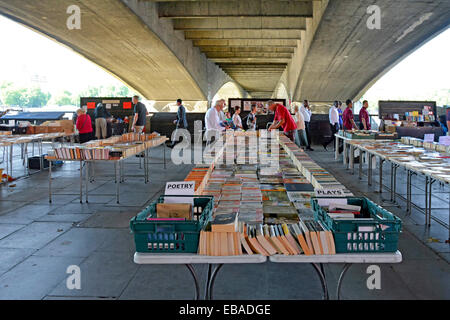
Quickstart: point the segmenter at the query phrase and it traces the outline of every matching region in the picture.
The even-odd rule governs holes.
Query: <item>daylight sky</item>
[[[69,49],[26,28],[1,16],[0,17],[0,36],[2,47],[0,51],[0,82],[9,81],[26,86],[34,84],[30,80],[37,74],[42,88],[53,93],[65,90],[76,92],[85,89],[88,85],[95,86],[121,85],[121,82],[94,64]],[[448,29],[406,58],[380,79],[363,97],[370,98],[395,99],[400,96],[412,99],[418,98],[418,93],[427,93],[437,89],[450,88],[450,65],[449,61],[450,45],[450,29]]]

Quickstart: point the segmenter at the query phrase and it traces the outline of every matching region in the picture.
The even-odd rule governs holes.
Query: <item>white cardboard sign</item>
[[[195,181],[179,181],[177,182],[167,182],[164,195],[166,196],[171,195],[184,196],[182,197],[165,197],[164,202],[167,203],[193,203],[193,198],[189,199],[189,197],[194,197],[195,185]]]

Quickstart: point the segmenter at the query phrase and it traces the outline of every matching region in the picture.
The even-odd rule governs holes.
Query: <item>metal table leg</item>
[[[85,171],[85,191],[86,203],[88,203],[88,196],[89,190],[88,192],[89,177],[89,172],[90,162],[86,162]]]
[[[52,160],[49,160],[49,176],[48,174],[49,178],[49,203],[52,203],[52,180],[51,182],[52,178]]]
[[[311,264],[318,275],[322,286],[323,292],[323,299],[325,300],[329,300],[329,297],[327,283],[326,281],[324,272],[321,270],[323,270],[322,266],[320,266],[316,263],[311,263]]]
[[[407,174],[407,182],[406,199],[406,211],[408,214],[406,215],[410,215],[411,213],[411,188],[410,190],[411,184],[411,171],[407,169],[406,168]]]
[[[354,166],[354,160],[355,154],[354,156],[355,150],[354,144],[353,146],[351,143],[350,148],[349,169],[353,170],[352,171],[352,175],[353,174]]]
[[[210,276],[209,280],[207,284],[207,299],[209,300],[213,300],[213,289],[216,277],[218,273],[223,266],[223,264],[218,264],[211,273]]]
[[[429,180],[429,184],[428,201],[428,220],[427,222],[428,226],[431,226],[431,222],[432,206],[432,186],[433,184],[436,180],[432,178],[430,178]]]
[[[191,264],[186,264],[185,266],[187,267],[191,274],[194,280],[195,286],[195,300],[199,300],[199,291],[200,291],[199,287],[199,283],[197,275],[195,271],[195,270]]]
[[[368,185],[371,186],[372,184],[372,176],[373,172],[372,163],[373,155],[369,153],[368,154]]]
[[[361,181],[362,177],[362,169],[363,157],[364,151],[360,150],[360,154],[359,169],[359,178]]]
[[[343,162],[345,168],[347,164],[347,144],[345,140],[343,140]]]
[[[339,140],[340,138],[336,136],[335,137],[335,160],[338,160],[339,156]]]
[[[428,176],[425,176],[425,225],[427,225],[428,219],[428,188],[429,180]]]
[[[207,272],[205,288],[205,293],[204,300],[208,300],[209,296],[209,284],[212,271],[212,267],[211,264],[207,264]]]
[[[380,159],[379,172],[379,193],[382,194],[383,188],[383,165],[384,161],[381,157]]]
[[[13,144],[11,144],[10,147],[9,162],[10,160],[10,176],[13,177]]]
[[[82,199],[83,193],[83,189],[82,191],[83,185],[82,187],[83,181],[83,161],[80,161],[80,203],[83,203]]]
[[[340,300],[341,292],[341,286],[345,275],[348,270],[351,266],[352,264],[350,263],[346,263],[348,264],[345,264],[340,274],[337,286],[336,294],[337,300]]]
[[[115,163],[115,167],[116,183],[116,201],[118,205],[120,202],[119,196],[120,192],[120,176],[118,180],[117,160]],[[118,160],[119,164],[120,164],[120,159],[119,162]]]
[[[166,145],[167,144],[163,143],[163,149],[164,163],[164,169],[166,169]]]

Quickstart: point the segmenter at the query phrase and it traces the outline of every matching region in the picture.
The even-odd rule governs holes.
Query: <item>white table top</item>
[[[175,253],[142,253],[136,252],[134,255],[134,262],[138,264],[209,264],[240,264],[263,263],[267,261],[267,257],[259,254],[250,255],[228,256],[208,256],[195,254]]]
[[[195,254],[173,253],[168,254],[164,253],[140,253],[136,252],[134,256],[134,262],[138,264],[227,264],[238,264],[263,263],[267,261],[267,257],[260,255],[222,256],[207,256]],[[360,254],[356,253],[350,254],[320,255],[312,255],[308,256],[304,255],[278,255],[270,256],[269,261],[277,263],[398,263],[402,262],[402,255],[400,251],[393,253],[366,253]]]
[[[402,255],[400,251],[396,251],[395,253],[362,253],[360,254],[356,253],[346,254],[324,255],[288,255],[278,255],[270,256],[269,258],[271,262],[280,263],[398,263],[402,262]]]

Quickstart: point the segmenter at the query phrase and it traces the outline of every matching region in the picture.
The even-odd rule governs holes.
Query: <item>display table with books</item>
[[[406,194],[406,211],[411,214],[412,200],[411,190],[412,186],[412,176],[417,175],[425,177],[425,207],[424,209],[426,225],[431,226],[431,214],[432,186],[435,182],[439,182],[444,185],[450,186],[450,147],[445,145],[440,145],[432,142],[428,143],[422,140],[414,138],[403,137],[401,142],[367,142],[353,141],[347,142],[355,148],[367,154],[369,167],[368,170],[368,183],[371,184],[372,168],[372,156],[379,160],[379,192],[381,193],[383,189],[383,162],[389,163],[391,167],[390,182],[390,193],[392,202],[396,202],[396,197],[403,197],[397,191],[397,169],[402,168],[406,170],[407,179]],[[449,240],[450,238],[450,198],[449,201],[449,220],[447,226],[449,230]],[[362,161],[360,161],[360,179],[362,170]],[[439,223],[445,226],[444,222],[434,218]]]
[[[219,145],[220,150],[208,156],[213,162],[195,166],[185,179],[186,183],[195,181],[196,186],[195,195],[184,203],[188,208],[166,201],[174,195],[162,195],[130,221],[130,228],[133,232],[136,246],[135,263],[164,264],[171,263],[186,264],[194,278],[198,297],[198,279],[190,264],[197,263],[208,264],[206,299],[211,298],[215,279],[223,265],[229,263],[263,263],[268,258],[273,262],[310,263],[318,275],[322,285],[324,298],[329,299],[328,288],[323,265],[344,263],[345,267],[338,283],[339,289],[346,272],[352,263],[401,263],[401,255],[398,251],[398,240],[401,230],[401,219],[366,198],[356,197],[329,173],[314,162],[308,155],[285,136],[260,131],[257,142],[240,139],[243,134],[227,136],[226,144],[234,144],[237,149]],[[335,190],[328,194],[325,190]]]
[[[139,157],[139,165],[144,170],[143,174],[136,177],[143,177],[145,183],[149,183],[149,155],[150,149],[162,145],[165,147],[165,142],[169,139],[164,136],[128,133],[121,136],[114,136],[110,138],[102,140],[96,140],[82,145],[78,145],[56,148],[44,158],[49,161],[49,202],[52,202],[52,163],[55,161],[62,161],[79,162],[80,166],[80,203],[83,203],[83,168],[84,166],[85,196],[85,200],[87,204],[89,200],[89,183],[94,179],[94,165],[97,163],[110,163],[114,164],[114,174],[116,186],[116,202],[120,204],[120,183],[124,182],[124,164],[125,160],[135,157]],[[164,149],[164,166],[165,164],[165,151]],[[126,176],[131,178],[131,175]]]
[[[3,152],[6,165],[6,171],[5,173],[12,177],[13,175],[13,168],[14,146],[20,146],[21,150],[21,157],[24,169],[24,175],[29,175],[28,160],[28,144],[32,143],[32,152],[34,156],[34,145],[36,142],[39,155],[40,166],[39,167],[41,171],[44,167],[43,158],[43,142],[49,141],[53,144],[57,138],[69,138],[72,143],[73,139],[74,133],[64,132],[56,132],[52,133],[47,133],[23,135],[0,135],[0,147],[3,147]]]

